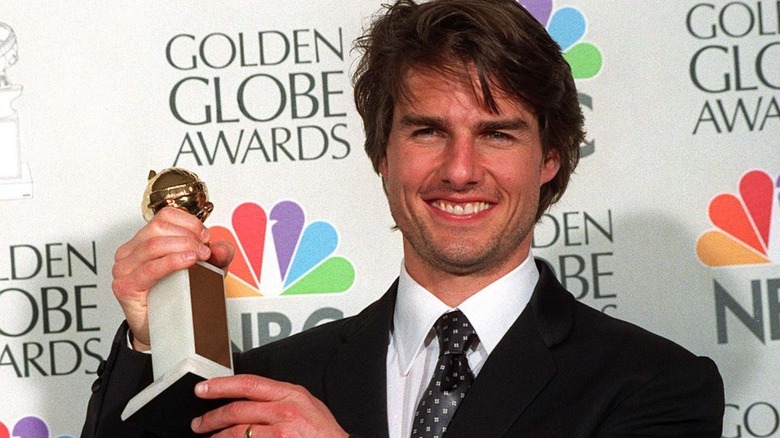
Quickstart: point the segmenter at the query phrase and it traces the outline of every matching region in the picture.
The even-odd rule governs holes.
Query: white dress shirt
[[[439,354],[439,346],[433,326],[440,316],[454,309],[449,307],[411,278],[402,263],[393,320],[393,326],[387,353],[387,404],[389,437],[409,438],[417,405],[423,392],[429,383]],[[456,307],[464,313],[477,333],[479,339],[466,355],[473,374],[477,376],[487,358],[526,306],[540,276],[530,253],[528,258],[515,269],[478,292]]]

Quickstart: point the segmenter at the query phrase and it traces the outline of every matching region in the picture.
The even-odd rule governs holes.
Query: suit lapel
[[[341,426],[352,434],[373,437],[387,437],[386,366],[387,349],[397,289],[397,280],[382,298],[367,308],[354,318],[342,333],[344,343],[327,367],[325,374],[326,403],[336,418],[340,419]]]
[[[573,324],[574,298],[559,283],[548,266],[537,261],[540,277],[529,304],[491,354],[483,367],[447,431],[446,438],[502,437],[556,374],[556,366],[549,349],[567,338]],[[342,426],[352,434],[381,438],[387,437],[386,364],[387,349],[397,290],[397,280],[385,295],[354,318],[342,333],[344,343],[325,370],[325,401]]]
[[[501,437],[532,402],[556,372],[556,366],[549,348],[561,342],[567,337],[573,323],[571,302],[574,298],[558,283],[549,267],[539,262],[540,278],[529,304],[488,358],[447,430],[446,438],[469,437]]]

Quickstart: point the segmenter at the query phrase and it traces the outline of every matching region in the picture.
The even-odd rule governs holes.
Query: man
[[[404,265],[399,279],[383,297],[359,314],[239,355],[235,360],[236,376],[209,380],[195,388],[198,397],[238,399],[192,420],[193,432],[223,437],[296,436],[311,437],[382,436],[521,437],[720,437],[724,389],[715,365],[658,336],[590,309],[562,288],[546,265],[534,262],[530,253],[533,226],[547,207],[561,196],[576,165],[583,135],[582,118],[569,68],[545,30],[513,0],[437,0],[420,5],[401,0],[387,10],[356,45],[364,52],[355,79],[355,101],[365,124],[367,152],[381,178],[394,220],[403,236]],[[212,242],[201,223],[186,213],[166,208],[116,252],[114,291],[126,316],[134,350],[150,349],[145,307],[148,288],[169,273],[206,259],[224,267],[234,251],[225,242]],[[146,436],[142,432],[117,420],[126,401],[147,384],[148,356],[127,348],[127,327],[120,332],[94,391],[83,436]]]

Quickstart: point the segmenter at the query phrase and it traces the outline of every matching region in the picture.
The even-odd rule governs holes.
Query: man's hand
[[[133,336],[133,348],[140,351],[150,350],[150,342],[147,311],[147,296],[149,289],[161,279],[171,273],[188,268],[198,261],[208,261],[218,267],[225,268],[233,257],[234,249],[230,243],[219,241],[211,243],[208,229],[193,215],[178,209],[166,207],[156,214],[134,237],[119,248],[115,255],[112,289],[123,310]]]
[[[213,438],[245,438],[247,429],[251,426],[253,438],[270,437],[345,438],[349,435],[340,427],[326,406],[303,387],[254,375],[238,375],[227,377],[215,378],[198,384],[195,389],[196,396],[206,399],[226,398],[239,400],[213,410],[193,420],[192,428],[195,433],[211,433],[219,431]]]

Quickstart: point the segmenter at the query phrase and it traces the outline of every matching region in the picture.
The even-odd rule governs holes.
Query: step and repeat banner
[[[221,2],[168,1],[58,2],[4,0],[0,12],[0,438],[78,437],[95,373],[123,316],[111,292],[113,252],[144,224],[139,206],[149,171],[180,165],[197,173],[207,184],[216,209],[206,223],[220,236],[234,240],[239,250],[228,278],[228,316],[234,349],[245,350],[356,312],[381,295],[397,275],[401,262],[401,236],[395,230],[379,182],[362,150],[363,129],[352,103],[350,76],[357,61],[350,45],[379,9],[380,0]],[[726,383],[725,437],[780,437],[780,54],[780,2],[773,0],[728,1],[536,1],[523,1],[559,43],[576,76],[588,132],[581,163],[563,200],[543,217],[535,236],[533,254],[547,261],[576,298],[604,312],[641,325],[717,362]]]

